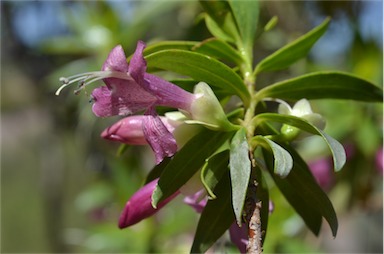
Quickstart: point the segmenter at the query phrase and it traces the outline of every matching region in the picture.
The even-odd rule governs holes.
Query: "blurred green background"
[[[117,44],[122,44],[128,56],[133,50],[139,38],[148,43],[161,40],[201,40],[211,37],[198,15],[203,11],[197,1],[1,1],[1,253],[110,253],[114,252],[139,253],[188,253],[198,217],[191,208],[184,205],[181,198],[174,200],[154,217],[125,230],[118,230],[117,223],[120,212],[128,198],[138,189],[155,161],[149,147],[130,147],[122,156],[117,156],[118,144],[103,140],[99,136],[101,131],[118,118],[98,119],[92,114],[87,96],[74,96],[71,89],[67,89],[58,97],[53,94],[60,85],[59,77],[100,69],[109,51]],[[327,175],[327,183],[324,187],[331,197],[339,217],[339,231],[335,240],[325,224],[319,238],[306,230],[301,220],[283,199],[273,185],[270,192],[276,209],[270,217],[265,252],[369,253],[383,253],[383,223],[383,168],[378,163],[382,154],[383,112],[381,104],[367,104],[348,101],[325,100],[313,102],[313,108],[327,119],[326,131],[346,146],[349,160],[344,169],[336,175]],[[327,33],[315,46],[307,59],[299,61],[287,70],[263,75],[259,79],[259,86],[312,71],[325,70],[342,70],[361,76],[380,86],[383,82],[383,1],[262,1],[260,23],[265,25],[272,16],[277,15],[280,21],[273,30],[260,36],[255,46],[256,60],[260,60],[278,48],[311,29],[327,16],[332,16],[332,22]],[[306,159],[311,162],[328,157],[326,150],[318,139],[310,139],[297,145]],[[229,246],[230,251],[237,252],[224,238],[211,251],[224,252],[224,246]]]

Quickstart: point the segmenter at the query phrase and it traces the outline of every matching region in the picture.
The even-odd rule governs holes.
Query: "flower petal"
[[[148,143],[151,147],[155,154],[156,160],[156,164],[158,164],[166,157],[170,157],[174,155],[177,151],[177,146],[176,141],[172,134],[168,130],[164,124],[161,120],[156,114],[153,109],[150,109],[150,114],[145,116],[143,123],[143,131],[146,139]]]
[[[201,213],[206,205],[207,203],[207,198],[205,190],[200,190],[202,191],[197,192],[192,195],[186,196],[183,201],[184,201],[184,203],[194,208],[197,213]]]
[[[117,45],[116,47],[112,49],[102,67],[103,72],[104,71],[110,71],[127,72],[129,67],[126,58],[124,51],[121,45]]]
[[[278,107],[278,113],[280,114],[287,115],[291,115],[292,109],[289,105],[290,104],[284,103],[280,103]]]
[[[316,113],[311,113],[313,114],[310,114],[302,116],[302,118],[306,120],[312,124],[313,125],[322,130],[324,129],[326,124],[325,120],[321,115]]]
[[[119,222],[119,228],[124,228],[135,224],[146,218],[147,218],[153,215],[164,206],[177,196],[180,192],[177,192],[158,204],[157,209],[153,208],[151,202],[151,197],[154,190],[157,184],[158,180],[156,179],[151,182],[145,185],[136,192],[129,200],[126,204],[124,209],[120,217]]]
[[[146,46],[144,42],[140,41],[138,41],[136,49],[131,59],[129,64],[128,71],[130,74],[137,82],[139,84],[143,87],[145,86],[144,79],[144,75],[146,71],[146,62],[144,58],[143,57],[143,51]]]
[[[152,94],[157,97],[157,102],[156,104],[185,110],[190,111],[191,104],[195,99],[195,95],[186,91],[179,87],[161,78],[151,74],[146,73],[144,76],[147,85],[146,89]]]
[[[134,81],[126,80],[122,80],[115,78],[108,78],[108,85],[113,88],[111,90],[106,86],[104,86],[97,88],[92,92],[92,96],[94,100],[93,108],[92,109],[96,116],[100,117],[104,117],[116,115],[120,115],[124,116],[130,114],[146,109],[156,101],[156,98],[144,90]]]
[[[305,115],[311,114],[313,113],[310,105],[309,101],[305,99],[300,99],[302,100],[297,101],[293,107],[292,110],[291,114],[298,117],[301,117]]]

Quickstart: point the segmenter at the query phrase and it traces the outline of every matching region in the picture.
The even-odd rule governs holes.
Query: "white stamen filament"
[[[76,95],[77,94],[88,85],[99,80],[106,78],[115,78],[127,80],[133,80],[129,73],[113,71],[97,71],[93,72],[88,72],[75,75],[68,77],[61,77],[59,80],[64,84],[56,91],[55,95],[59,95],[62,90],[66,87],[76,82],[80,81],[79,88],[74,91]]]

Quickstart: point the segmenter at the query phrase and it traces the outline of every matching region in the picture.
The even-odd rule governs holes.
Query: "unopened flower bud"
[[[224,112],[222,107],[209,85],[203,82],[201,82],[196,85],[194,90],[195,100],[192,102],[190,110],[192,120],[185,121],[188,123],[195,123],[203,125],[208,128],[214,130],[221,130],[226,131],[235,130],[236,126],[229,122]]]

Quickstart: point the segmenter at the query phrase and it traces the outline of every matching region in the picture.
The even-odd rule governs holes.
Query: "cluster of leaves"
[[[237,131],[214,131],[206,129],[196,135],[170,160],[165,160],[151,171],[146,182],[161,177],[152,197],[154,206],[173,194],[201,169],[201,179],[210,198],[200,217],[191,252],[204,252],[236,221],[240,226],[244,221],[244,204],[247,194],[250,178],[258,182],[256,196],[263,203],[261,214],[262,228],[266,232],[268,221],[268,187],[265,180],[266,174],[270,175],[284,196],[302,218],[310,230],[315,234],[319,233],[323,217],[328,223],[335,237],[338,225],[335,211],[327,196],[316,182],[306,163],[290,144],[290,140],[283,139],[277,126],[283,124],[293,126],[305,132],[320,136],[328,146],[332,154],[335,172],[342,168],[346,160],[344,149],[340,143],[306,120],[298,117],[267,112],[263,100],[268,99],[276,99],[294,101],[304,98],[309,99],[343,99],[370,102],[381,102],[383,98],[381,89],[363,79],[341,72],[316,72],[277,82],[260,89],[256,88],[256,79],[261,73],[284,69],[305,56],[320,37],[326,32],[330,19],[326,18],[320,25],[253,65],[253,46],[256,35],[271,29],[276,22],[276,17],[262,28],[257,23],[259,11],[259,1],[202,1],[201,3],[206,12],[204,16],[207,27],[214,37],[201,42],[191,41],[164,41],[150,45],[144,52],[150,72],[165,71],[178,74],[182,77],[170,81],[190,91],[197,82],[204,81],[211,86],[224,106],[232,95],[241,99],[241,106],[235,109],[227,115],[229,120],[241,126]]]

